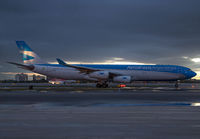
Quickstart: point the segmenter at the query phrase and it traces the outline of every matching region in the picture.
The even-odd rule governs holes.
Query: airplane
[[[58,58],[57,59],[58,64],[50,64],[43,60],[27,45],[25,41],[15,41],[23,57],[23,64],[12,62],[7,63],[13,64],[21,68],[50,77],[55,78],[67,80],[87,80],[97,82],[96,87],[100,88],[100,87],[104,88],[108,87],[108,83],[111,82],[126,83],[130,83],[136,81],[175,81],[175,87],[178,87],[178,81],[192,78],[197,74],[189,68],[183,66],[173,65],[115,65],[109,64],[111,65],[93,64],[69,64]]]

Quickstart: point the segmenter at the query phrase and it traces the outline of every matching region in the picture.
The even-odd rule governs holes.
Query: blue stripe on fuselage
[[[123,70],[135,70],[150,71],[165,72],[176,73],[180,73],[184,74],[185,69],[186,70],[188,70],[190,69],[185,67],[174,65],[95,65],[91,64],[93,65],[87,64],[73,64],[76,66],[91,68],[98,69],[106,69]],[[57,64],[38,64],[36,65],[46,66],[61,67],[65,67],[65,66]]]

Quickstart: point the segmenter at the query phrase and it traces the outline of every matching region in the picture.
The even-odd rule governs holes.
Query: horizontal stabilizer
[[[6,63],[12,64],[18,66],[18,67],[23,69],[30,70],[32,71],[34,68],[34,66],[32,65],[25,65],[13,62],[8,62]]]

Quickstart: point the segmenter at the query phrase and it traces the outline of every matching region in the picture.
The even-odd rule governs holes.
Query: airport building
[[[45,80],[45,76],[37,75],[33,75],[32,78],[33,76],[33,81],[36,81]]]
[[[28,81],[28,75],[23,73],[19,74],[16,74],[15,76],[15,80],[18,81]]]

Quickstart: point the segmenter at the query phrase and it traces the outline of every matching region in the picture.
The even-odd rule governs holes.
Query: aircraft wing
[[[57,59],[57,60],[59,64],[67,67],[71,67],[76,69],[80,71],[82,73],[87,73],[87,74],[97,71],[101,71],[97,69],[95,69],[84,67],[71,65],[66,63],[62,60],[58,58]]]

